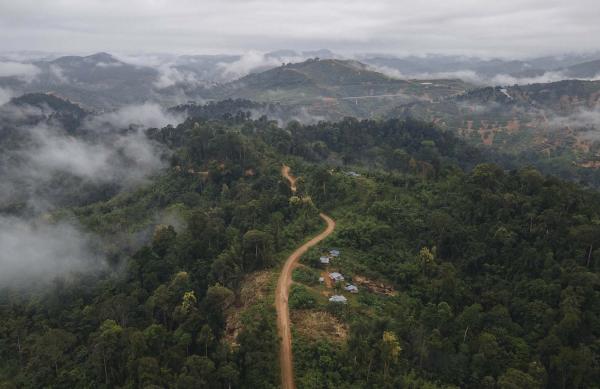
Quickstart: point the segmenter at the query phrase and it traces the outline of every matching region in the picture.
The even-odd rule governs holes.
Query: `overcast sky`
[[[138,52],[211,53],[288,48],[297,50],[327,48],[343,53],[382,52],[401,54],[450,53],[487,56],[520,57],[567,52],[597,51],[600,47],[600,0],[255,0],[0,0],[0,51],[29,50],[87,53],[99,51]]]

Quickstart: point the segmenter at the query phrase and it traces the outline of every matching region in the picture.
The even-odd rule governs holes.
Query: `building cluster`
[[[326,266],[330,264],[332,260],[338,258],[340,255],[340,251],[336,249],[330,249],[328,255],[320,256],[319,260],[321,264]],[[328,273],[328,278],[334,283],[338,283],[346,281],[344,277],[340,272],[334,271]],[[347,303],[347,298],[342,295],[334,295],[329,298],[329,302],[336,303]],[[346,283],[344,290],[350,293],[358,293],[358,290],[357,286],[349,283]],[[322,283],[325,281],[324,277],[320,277],[318,281]]]

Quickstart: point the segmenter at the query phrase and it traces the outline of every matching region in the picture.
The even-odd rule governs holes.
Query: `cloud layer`
[[[459,79],[480,86],[488,85],[499,86],[522,85],[540,83],[548,83],[555,82],[567,79],[596,80],[600,80],[600,73],[594,77],[584,78],[579,78],[573,77],[561,71],[547,71],[538,76],[528,77],[521,77],[508,74],[498,74],[491,76],[486,76],[478,73],[472,70],[464,70],[444,72],[435,72],[403,73],[396,69],[386,66],[368,65],[370,69],[384,74],[392,78],[401,79],[433,80],[436,79]]]
[[[251,0],[247,1],[187,0],[133,0],[126,2],[114,0],[22,0],[18,2],[2,0],[0,6],[0,32],[3,37],[0,50],[78,50],[86,52],[104,50],[188,52],[219,52],[255,49],[268,50],[279,48],[311,49],[319,46],[345,52],[368,51],[392,52],[400,54],[430,52],[471,54],[493,56],[523,56],[598,49],[597,37],[600,33],[600,4],[595,0],[508,0],[500,2],[467,0],[425,0],[416,2],[407,0]]]
[[[9,61],[0,61],[0,77],[16,77],[24,81],[30,81],[38,75],[40,71],[35,65],[24,63]]]
[[[11,99],[13,94],[11,90],[7,88],[0,88],[0,105],[2,105],[6,103]]]
[[[104,262],[100,256],[94,253],[93,244],[93,238],[83,233],[72,225],[64,223],[52,224],[41,221],[24,220],[19,218],[0,216],[0,271],[0,286],[15,286],[29,289],[33,286],[39,286],[59,276],[64,278],[81,273],[100,270],[104,267]]]
[[[164,108],[155,103],[145,103],[143,104],[126,106],[114,111],[91,117],[84,125],[87,129],[92,129],[101,131],[107,127],[120,129],[127,128],[131,125],[141,126],[148,128],[161,128],[170,124],[175,125],[181,122],[185,119],[182,115],[178,115],[166,112]]]

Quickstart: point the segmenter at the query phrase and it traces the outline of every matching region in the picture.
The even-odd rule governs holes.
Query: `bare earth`
[[[278,332],[281,339],[280,358],[282,389],[295,389],[292,355],[290,320],[288,301],[289,291],[292,280],[292,271],[297,264],[302,255],[311,248],[330,235],[335,230],[335,221],[321,212],[320,216],[327,224],[326,229],[298,248],[289,256],[284,265],[278,280],[275,298]],[[290,183],[292,191],[296,192],[295,183],[295,179],[290,174],[290,168],[284,165],[282,169],[282,174]]]
[[[291,175],[290,171],[291,171],[290,167],[286,165],[282,165],[282,169],[281,170],[282,174],[288,181],[290,185],[290,188],[293,193],[295,193],[297,189],[296,184],[296,178]]]

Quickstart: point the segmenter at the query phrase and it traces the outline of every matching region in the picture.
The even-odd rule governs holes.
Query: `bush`
[[[293,281],[306,284],[311,286],[318,284],[319,273],[311,269],[303,267],[299,267],[293,271],[292,277]]]
[[[300,285],[292,285],[291,292],[290,290],[289,305],[290,307],[296,309],[309,309],[315,307],[316,303],[315,299],[305,287]]]

